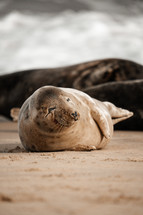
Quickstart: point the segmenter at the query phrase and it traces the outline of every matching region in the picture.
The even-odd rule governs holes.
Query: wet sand
[[[116,131],[112,140],[106,148],[102,150],[87,152],[72,152],[66,151],[62,152],[42,153],[29,153],[25,151],[20,143],[17,130],[17,124],[12,122],[0,122],[0,214],[3,215],[27,215],[34,214],[51,215],[68,214],[72,215],[81,214],[97,215],[104,214],[115,215],[122,214],[131,214],[141,215],[143,212],[143,132],[138,132]]]

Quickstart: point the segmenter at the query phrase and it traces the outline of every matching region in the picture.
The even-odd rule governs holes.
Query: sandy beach
[[[86,152],[73,152],[69,151],[46,153],[29,153],[25,151],[20,142],[17,129],[17,123],[6,121],[0,122],[0,210],[0,215],[38,214],[49,215],[68,214],[72,215],[81,214],[99,214],[120,214],[141,215],[143,211],[143,132],[138,132],[116,131],[112,140],[106,148],[102,150]]]

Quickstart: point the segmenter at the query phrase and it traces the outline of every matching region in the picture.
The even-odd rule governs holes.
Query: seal
[[[57,68],[37,69],[16,72],[14,73],[0,76],[0,114],[10,118],[10,110],[14,107],[18,107],[20,108],[23,103],[34,91],[43,86],[47,85],[51,85],[59,87],[64,87],[78,89],[83,91],[87,88],[96,86],[104,83],[124,81],[128,80],[143,79],[143,66],[137,63],[128,60],[118,59],[103,59],[99,60],[95,60],[90,62],[85,62],[77,64],[76,65]],[[118,105],[122,107],[122,103]],[[127,93],[130,94],[130,91]]]
[[[124,109],[118,108],[111,103],[107,102],[101,102],[76,89],[64,88],[60,88],[52,86],[45,86],[38,89],[25,101],[20,110],[18,123],[19,131],[19,135],[22,143],[25,148],[29,151],[34,151],[38,152],[45,151],[72,150],[87,150],[100,149],[106,146],[110,140],[113,134],[113,125],[132,116],[134,114],[129,111]]]

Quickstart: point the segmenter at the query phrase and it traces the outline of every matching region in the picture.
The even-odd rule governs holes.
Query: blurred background
[[[0,0],[0,74],[4,74],[20,70],[36,68],[43,68],[64,66],[82,62],[104,58],[123,58],[132,60],[142,64],[143,60],[143,0]]]

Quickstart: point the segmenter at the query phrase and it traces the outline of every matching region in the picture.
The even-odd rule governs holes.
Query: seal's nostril
[[[76,111],[75,112],[71,114],[75,121],[79,120],[78,119],[78,115]]]

